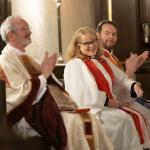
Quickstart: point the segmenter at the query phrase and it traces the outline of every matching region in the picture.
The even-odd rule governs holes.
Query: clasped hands
[[[108,106],[116,108],[127,106],[127,108],[130,104],[130,102],[126,101],[120,101],[116,99],[118,98],[114,97],[113,98],[109,98],[108,102]],[[138,84],[140,83],[136,83],[134,86],[134,92],[136,93],[137,97],[142,97],[143,95],[143,91],[140,85]]]

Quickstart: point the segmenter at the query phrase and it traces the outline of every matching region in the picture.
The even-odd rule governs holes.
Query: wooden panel
[[[139,46],[139,31],[138,24],[139,26],[138,13],[138,1],[136,0],[112,0],[112,17],[113,21],[115,21],[119,29],[118,43],[118,47],[117,48],[114,52],[120,59],[124,59],[128,57],[131,51],[136,52],[138,52]]]
[[[6,129],[7,125],[6,116],[6,95],[5,86],[5,82],[1,80],[0,81],[0,119],[1,117],[0,122],[0,130]]]
[[[0,0],[0,25],[3,20],[5,15],[5,0]]]
[[[150,8],[149,10],[150,4],[150,0],[139,0],[140,10],[140,17],[141,23],[143,23],[147,21],[150,21]]]
[[[150,49],[150,43],[144,43],[144,38],[142,24],[146,22],[150,22],[150,9],[149,8],[150,4],[150,0],[139,0],[139,8],[140,16],[139,14],[140,22],[140,49],[142,53],[143,49]]]
[[[11,0],[0,0],[0,25],[4,19],[9,15],[11,14]],[[5,44],[2,40],[0,36],[0,53],[1,51],[5,45]]]
[[[96,23],[95,21],[96,27],[98,25],[100,21],[108,18],[108,12],[107,7],[108,9],[107,4],[107,0],[95,0],[95,19]]]
[[[4,19],[9,15],[11,15],[11,0],[0,0],[0,25]]]
[[[145,65],[143,65],[137,70],[136,75],[136,80],[139,81],[142,85],[142,87],[144,91],[144,98],[149,99],[150,101],[150,83],[149,85],[150,81],[150,61],[148,61],[143,64]]]
[[[140,44],[139,41],[139,29],[140,31],[139,24],[139,0],[112,0],[112,19],[117,25],[119,29],[118,42],[117,48],[114,51],[114,52],[119,59],[124,60],[128,57],[131,51],[139,53]],[[96,24],[98,24],[98,22],[104,19],[108,19],[108,9],[107,11],[108,5],[107,0],[96,0],[95,3],[96,9],[95,13],[96,19]]]

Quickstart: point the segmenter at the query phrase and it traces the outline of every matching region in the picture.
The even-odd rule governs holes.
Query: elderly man
[[[92,149],[99,150],[110,150],[114,148],[102,129],[100,123],[91,115],[87,113],[88,109],[80,110],[77,106],[71,99],[61,86],[55,77],[52,73],[54,67],[56,62],[56,55],[55,53],[50,56],[49,57],[47,51],[41,64],[40,64],[34,59],[25,53],[25,49],[31,42],[31,37],[30,39],[31,32],[28,24],[25,20],[18,16],[10,16],[1,24],[1,34],[2,38],[7,44],[3,50],[0,59],[0,79],[5,81],[6,85],[6,99],[8,119],[8,125],[14,129],[17,133],[22,135],[24,138],[35,137],[40,138],[47,147],[44,149],[49,149],[52,147],[57,150],[63,150],[67,148],[69,150],[81,150],[85,149],[88,150]]]

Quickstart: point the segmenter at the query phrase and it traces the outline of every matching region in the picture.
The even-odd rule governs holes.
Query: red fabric
[[[142,115],[144,114],[142,114],[138,111],[133,108],[128,108],[140,114],[143,119],[145,123],[146,129],[147,127],[147,123],[146,118]]]
[[[101,71],[97,68],[97,66],[89,59],[88,59],[84,60],[84,61],[86,65],[89,69],[95,79],[96,83],[97,83],[98,89],[106,92],[107,96],[111,98],[112,96],[108,82]],[[133,120],[139,135],[141,144],[145,143],[144,142],[144,137],[143,135],[141,126],[140,121],[138,115],[135,114],[135,113],[122,109],[123,110],[131,116]],[[112,80],[113,83],[113,73],[111,69],[106,62],[106,61],[101,58],[98,59],[98,60],[103,66],[107,72],[110,76]]]
[[[119,108],[121,109],[127,113],[131,116],[133,120],[139,135],[141,144],[145,143],[144,142],[144,138],[141,125],[140,122],[139,116],[136,114],[130,111],[123,108]]]
[[[98,58],[98,60],[103,66],[107,72],[110,76],[112,81],[112,85],[113,83],[114,78],[113,73],[111,69],[104,59],[103,60],[100,56],[100,58]]]
[[[104,53],[103,53],[106,58],[107,58],[115,65],[120,69],[124,71],[124,70],[123,66],[116,56],[110,53],[109,51],[105,50],[104,49]]]
[[[99,90],[105,91],[107,96],[111,98],[112,98],[112,94],[110,90],[110,88],[108,82],[101,71],[97,68],[97,66],[89,59],[88,59],[84,60],[84,61],[86,65],[89,69],[95,79],[96,82]],[[113,74],[111,69],[105,61],[103,59],[102,62],[99,58],[99,61],[103,66],[109,74],[110,75],[112,80],[113,80]]]
[[[135,111],[141,115],[145,123],[145,124],[147,128],[147,123],[145,118],[144,118],[143,114],[142,114],[138,111],[133,108],[129,108]]]
[[[39,78],[36,78],[31,80],[32,82],[32,89],[29,95],[25,101],[12,111],[8,114],[7,118],[9,126],[11,127],[18,121],[23,117],[25,117],[26,121],[43,137],[45,141],[48,145],[52,145],[56,150],[65,150],[65,148],[67,144],[67,135],[65,127],[60,113],[56,103],[52,96],[51,95],[47,90],[44,95],[40,100],[39,102],[33,105],[32,104],[37,94],[40,84]]]
[[[32,63],[28,57],[28,56],[25,55],[21,57],[21,61],[22,60],[24,65],[31,76],[32,77],[31,82],[32,80],[32,89],[25,101],[16,108],[11,112],[8,115],[8,121],[11,126],[13,125],[23,117],[25,117],[26,121],[43,137],[45,142],[49,145],[52,145],[55,149],[56,150],[65,150],[65,148],[67,144],[67,135],[63,120],[59,111],[59,109],[54,99],[48,90],[47,90],[43,96],[40,100],[40,101],[33,105],[32,105],[37,95],[40,85],[40,81],[38,77],[39,73],[36,68],[32,65]]]
[[[117,66],[117,64],[113,57],[112,56],[108,51],[104,50],[104,53],[103,53],[105,57],[109,59],[111,62]]]
[[[43,137],[48,144],[53,146],[56,150],[65,150],[65,148],[67,144],[67,135],[65,127],[58,107],[54,99],[48,90],[47,90],[42,98],[39,102],[35,104],[29,109],[27,114],[25,116],[26,121]]]

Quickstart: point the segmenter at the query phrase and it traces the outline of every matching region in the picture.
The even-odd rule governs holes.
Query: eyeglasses
[[[19,31],[26,31],[24,32],[28,31],[31,31],[31,27],[27,26],[19,28],[15,28],[11,31],[14,32],[18,30]]]
[[[20,29],[23,31],[30,31],[31,29],[31,27],[27,26],[24,27]]]
[[[77,42],[80,44],[86,45],[87,46],[91,44],[96,44],[98,40],[99,39],[97,39],[87,42]]]

